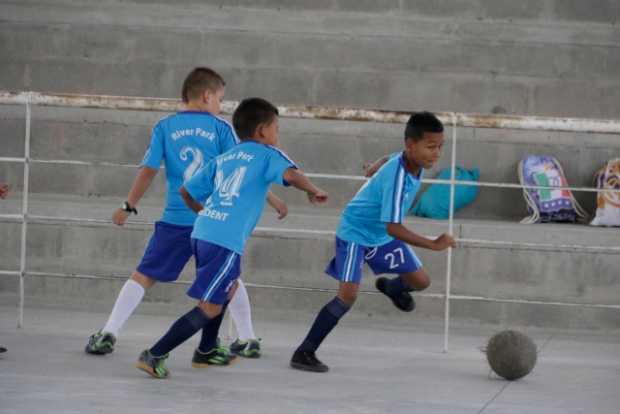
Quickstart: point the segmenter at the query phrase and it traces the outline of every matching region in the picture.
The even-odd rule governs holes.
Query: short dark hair
[[[182,90],[182,99],[184,103],[188,103],[190,100],[200,98],[203,93],[207,90],[214,92],[226,85],[224,78],[215,71],[207,67],[196,67],[188,74],[183,83]]]
[[[444,131],[443,123],[432,113],[424,111],[424,112],[413,113],[409,119],[406,126],[404,136],[405,140],[409,139],[413,139],[414,141],[418,141],[422,139],[425,133],[440,133]]]
[[[235,130],[240,140],[246,140],[252,138],[257,128],[261,124],[267,124],[272,122],[279,113],[277,108],[268,101],[258,97],[243,99],[233,113],[232,122]]]

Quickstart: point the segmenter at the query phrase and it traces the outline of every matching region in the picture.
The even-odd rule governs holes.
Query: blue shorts
[[[325,271],[329,275],[340,281],[345,282],[360,283],[362,275],[362,268],[364,261],[368,264],[374,274],[381,274],[385,273],[398,274],[414,272],[422,268],[422,263],[408,244],[396,239],[377,247],[371,247],[360,245],[356,243],[344,241],[336,237],[336,255],[330,262]]]
[[[187,292],[188,296],[206,302],[218,304],[224,304],[227,300],[228,294],[239,276],[241,271],[239,254],[226,248],[198,239],[191,239],[191,243],[196,261],[196,276],[194,282]]]
[[[191,233],[194,226],[183,226],[159,221],[155,223],[154,232],[147,246],[142,259],[136,270],[141,273],[151,278],[161,282],[171,282],[177,280],[186,264],[192,255],[191,242]]]

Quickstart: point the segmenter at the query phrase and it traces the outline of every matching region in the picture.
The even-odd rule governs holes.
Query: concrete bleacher
[[[516,2],[488,0],[411,2],[391,0],[368,2],[340,0],[280,2],[186,0],[172,4],[156,0],[39,2],[29,0],[0,4],[3,23],[0,27],[0,89],[121,95],[176,97],[186,71],[194,65],[212,65],[228,79],[227,98],[236,99],[251,95],[263,96],[279,104],[345,105],[353,107],[591,117],[620,116],[618,2],[599,0],[595,8],[578,1],[553,0]],[[620,292],[617,255],[556,249],[538,250],[500,246],[466,246],[455,251],[452,293],[461,296],[451,303],[454,318],[485,323],[609,329],[619,329],[620,309],[598,305],[616,305]],[[164,113],[33,107],[32,158],[137,164],[148,144],[151,127]],[[527,153],[553,154],[563,163],[570,185],[590,186],[594,171],[620,152],[619,136],[607,135],[458,128],[458,161],[467,168],[479,167],[483,181],[517,182],[516,164]],[[321,273],[333,250],[331,235],[260,232],[251,240],[244,262],[244,278],[253,284],[270,286],[250,289],[255,306],[315,312],[330,295],[336,284]],[[151,230],[142,224],[124,229],[85,223],[34,223],[28,225],[28,270],[40,272],[126,276],[136,264]],[[401,148],[403,125],[282,119],[281,145],[307,172],[360,175],[362,163]],[[31,164],[31,214],[106,219],[125,196],[136,173],[131,167]],[[620,246],[618,230],[574,225],[519,225],[526,212],[521,190],[482,188],[476,203],[457,213],[456,234],[463,238],[585,245]],[[311,209],[299,192],[276,190],[290,205],[290,218],[279,224],[267,210],[261,226],[334,231],[340,210],[362,182],[316,179],[332,196],[327,206]],[[42,275],[26,279],[26,299],[55,303],[99,303],[110,306],[124,279],[70,279]],[[419,252],[434,280],[428,295],[418,297],[418,317],[441,318],[446,263],[445,254]],[[1,156],[23,156],[24,107],[3,105],[0,109]],[[0,218],[0,261],[5,269],[18,269],[20,224]],[[22,172],[20,164],[0,163],[0,179],[12,183],[12,198],[0,204],[0,213],[20,213]],[[141,204],[140,220],[156,220],[164,191],[162,173]],[[384,297],[365,294],[356,307],[369,314],[394,314]],[[182,284],[152,290],[149,301],[175,303],[185,301]],[[446,223],[411,218],[411,227],[424,234],[436,235],[447,230]],[[15,299],[17,278],[1,276],[0,295],[8,301]],[[439,168],[449,164],[451,128],[446,129],[446,148]],[[584,207],[593,211],[593,193],[575,194]],[[373,292],[372,277],[365,278],[364,291]],[[182,280],[192,280],[189,267]]]
[[[620,286],[616,271],[618,254],[582,252],[567,249],[536,249],[491,245],[467,245],[454,251],[452,286],[452,314],[462,321],[561,327],[617,329],[619,309],[598,306],[616,304]],[[45,274],[26,278],[26,295],[33,301],[108,305],[140,257],[151,230],[149,224],[139,224],[159,219],[164,191],[162,173],[141,204],[137,224],[124,229],[102,224],[54,221],[29,223],[28,270]],[[362,181],[318,180],[333,196],[327,207],[311,207],[300,192],[276,189],[289,203],[290,217],[279,223],[268,206],[259,227],[292,229],[286,233],[259,231],[249,244],[244,260],[244,280],[256,286],[251,289],[255,307],[277,307],[297,312],[317,310],[337,284],[322,273],[333,252],[332,234],[306,234],[304,230],[334,231],[342,207],[360,185]],[[58,159],[135,164],[148,144],[150,125],[164,114],[100,110],[38,107],[33,110],[31,157],[38,159]],[[402,125],[284,119],[281,123],[281,145],[306,171],[359,176],[362,162],[396,150],[401,146]],[[31,168],[31,199],[29,209],[31,215],[106,220],[126,195],[135,174],[134,168],[32,163]],[[526,213],[521,191],[485,189],[474,204],[456,215],[455,236],[467,239],[574,245],[618,246],[618,230],[595,228],[582,225],[522,225],[517,222]],[[538,151],[555,146],[554,136],[575,147],[581,144],[577,135],[547,134],[547,141],[540,143],[523,133],[507,136],[505,131],[498,131],[497,139],[485,139],[492,131],[460,129],[464,156],[481,169],[485,180],[515,182],[515,171],[520,151]],[[446,265],[445,253],[418,251],[432,277],[432,286],[418,300],[418,317],[438,318],[442,316]],[[19,268],[19,224],[2,219],[0,225],[9,236],[0,240],[2,261],[6,269]],[[8,155],[21,156],[22,137],[18,126],[24,108],[4,107],[0,124],[16,131],[7,141]],[[0,205],[1,213],[20,213],[21,165],[4,163],[3,175],[14,184],[14,196]],[[357,307],[366,314],[395,314],[384,297],[365,294]],[[160,287],[149,293],[149,301],[185,302],[183,284]],[[610,138],[603,135],[583,158],[590,159],[592,169],[615,151]],[[447,230],[447,223],[411,217],[408,224],[420,234],[437,235]],[[577,185],[587,185],[585,167],[568,165],[567,172]],[[17,278],[3,277],[1,286],[4,296],[17,290]],[[97,275],[103,279],[73,279],[57,277],[58,273]],[[370,274],[363,282],[364,292],[375,292]],[[192,266],[188,266],[182,280],[186,283],[193,279]],[[496,155],[475,159],[488,148]],[[568,144],[562,150],[571,153]]]

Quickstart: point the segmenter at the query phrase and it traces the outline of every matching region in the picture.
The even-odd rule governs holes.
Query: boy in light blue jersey
[[[184,81],[182,95],[186,110],[166,117],[158,122],[153,129],[152,138],[127,199],[113,214],[113,223],[123,225],[131,213],[137,214],[136,205],[149,187],[163,162],[165,167],[167,185],[165,209],[160,220],[156,222],[154,232],[148,244],[141,262],[121,290],[108,320],[103,329],[91,336],[85,350],[89,354],[102,355],[112,352],[120,329],[142,300],[145,291],[157,282],[171,282],[177,280],[192,254],[190,237],[197,214],[186,206],[179,192],[180,187],[213,158],[233,148],[239,141],[232,126],[225,120],[218,116],[225,89],[225,82],[219,74],[209,68],[199,67],[191,71]],[[260,349],[252,328],[249,301],[244,287],[241,287],[231,310],[237,329],[246,341],[254,341],[252,357],[259,356]],[[281,219],[286,213],[286,204],[271,194],[268,201],[279,211]],[[227,363],[227,350],[218,346],[213,353],[214,362]],[[243,348],[239,351],[243,356]]]
[[[286,155],[278,149],[278,111],[271,103],[259,98],[252,98],[242,101],[233,116],[233,124],[242,142],[231,150],[215,158],[183,185],[180,192],[188,206],[198,214],[192,234],[192,247],[196,260],[197,273],[194,282],[186,294],[199,301],[197,306],[177,320],[163,337],[152,347],[142,352],[136,366],[156,378],[165,378],[170,374],[164,362],[171,351],[202,329],[203,333],[200,343],[193,356],[192,365],[198,368],[210,365],[207,354],[214,346],[226,307],[235,290],[240,271],[240,258],[243,254],[246,241],[254,229],[262,212],[269,187],[272,183],[290,185],[307,192],[310,202],[326,202],[327,194],[311,183],[308,179]]]
[[[334,299],[324,306],[317,316],[307,336],[294,353],[290,363],[291,367],[306,371],[327,372],[329,367],[318,360],[315,354],[321,343],[353,305],[357,297],[362,274],[362,267],[365,261],[375,274],[398,274],[392,279],[381,277],[376,280],[376,288],[390,298],[395,306],[403,311],[410,312],[415,308],[410,291],[426,289],[430,284],[430,280],[416,255],[409,245],[440,251],[455,246],[455,240],[445,233],[433,241],[410,231],[402,224],[405,214],[412,206],[425,169],[431,168],[439,159],[444,139],[442,123],[432,113],[424,112],[411,115],[405,131],[405,148],[403,152],[392,154],[374,176],[364,184],[343,211],[336,235],[336,253],[326,269],[326,273],[340,282],[338,294]]]

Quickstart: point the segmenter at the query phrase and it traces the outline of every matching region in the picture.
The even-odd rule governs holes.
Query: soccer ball
[[[537,348],[533,341],[526,335],[517,331],[511,330],[506,330],[496,334],[490,338],[486,348],[486,354],[488,362],[492,370],[499,376],[508,380],[516,380],[525,376],[531,372],[535,365],[537,360]]]

